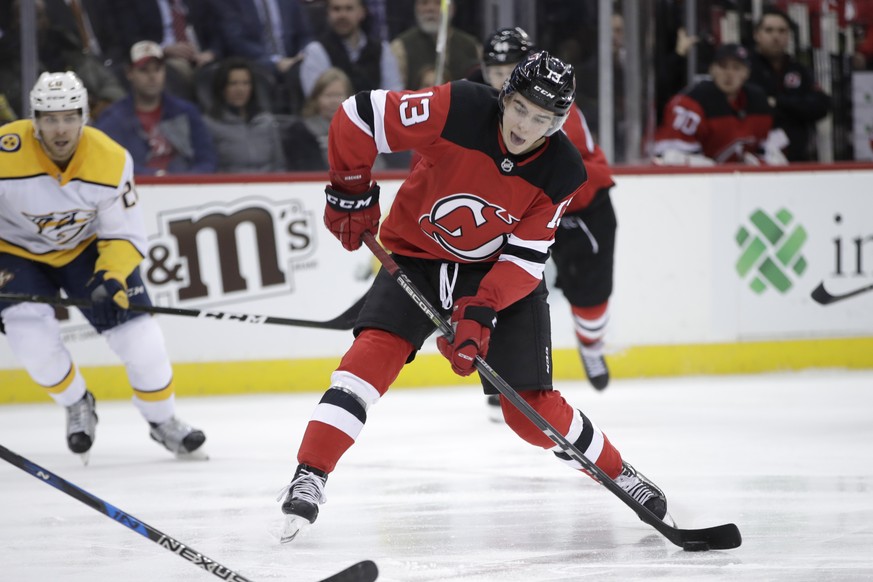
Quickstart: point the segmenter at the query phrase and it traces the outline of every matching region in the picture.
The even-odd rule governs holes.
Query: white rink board
[[[835,295],[873,284],[873,170],[617,176],[612,196],[619,222],[609,344],[616,349],[628,346],[873,336],[873,291],[824,307],[809,299],[811,291],[821,282]],[[373,261],[366,249],[348,254],[327,232],[322,223],[323,196],[320,182],[138,186],[151,248],[142,268],[154,301],[161,305],[319,320],[337,317],[366,291],[370,282],[365,277]],[[162,315],[159,319],[173,362],[195,362],[340,357],[351,341],[351,334],[303,328],[208,321]],[[791,261],[802,256],[805,266],[800,275],[780,264],[791,286],[782,292],[771,286],[758,293],[749,288],[757,267],[743,278],[735,268],[742,251],[736,233],[745,226],[750,238],[762,238],[749,219],[757,210],[774,221],[781,210],[789,213],[786,236],[801,226],[806,236]],[[61,328],[79,365],[113,365],[118,361],[75,310]],[[570,348],[574,341],[567,305],[559,292],[552,295],[554,348]],[[400,181],[382,182],[382,202],[387,207]],[[0,349],[0,368],[18,368],[8,349]],[[775,257],[778,243],[761,255],[761,260]]]

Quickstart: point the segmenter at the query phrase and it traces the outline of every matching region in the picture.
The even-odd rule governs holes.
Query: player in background
[[[92,300],[94,308],[81,311],[124,363],[133,391],[133,402],[148,423],[150,436],[176,455],[187,455],[199,449],[206,435],[176,419],[172,371],[159,326],[151,316],[128,311],[130,304],[151,305],[138,268],[146,249],[146,235],[133,177],[131,154],[98,130],[88,126],[88,91],[73,73],[42,73],[29,95],[33,119],[15,121],[0,128],[0,290],[7,293],[54,296],[62,289],[70,298]],[[62,341],[59,325],[51,306],[39,303],[0,303],[0,317],[11,349],[36,383],[42,386],[55,401],[67,409],[67,446],[86,463],[95,438],[97,420],[94,397]]]
[[[774,112],[762,88],[748,81],[750,74],[749,53],[743,46],[733,43],[728,43],[717,48],[709,69],[710,77],[687,88],[672,98],[665,108],[662,125],[657,128],[653,150],[655,157],[653,161],[659,165],[710,166],[727,163],[738,163],[750,165],[786,165],[788,162],[782,150],[790,143],[783,129],[774,129]]]
[[[363,232],[377,233],[380,223],[379,186],[371,180],[371,167],[378,153],[414,149],[422,156],[399,189],[380,231],[381,241],[424,297],[450,317],[456,331],[453,344],[437,337],[437,346],[459,376],[473,374],[475,356],[482,356],[540,414],[620,486],[659,517],[667,518],[665,494],[626,463],[604,433],[553,389],[549,306],[543,273],[562,213],[583,190],[587,175],[579,153],[560,129],[573,105],[576,84],[572,67],[543,52],[532,54],[516,67],[501,92],[467,80],[404,92],[377,90],[359,93],[345,101],[332,120],[329,141],[330,183],[326,188],[325,224],[347,250],[359,249]],[[411,361],[435,326],[383,267],[376,277],[355,326],[355,340],[341,361],[308,424],[298,451],[298,466],[292,480],[278,498],[286,518],[282,541],[291,541],[303,527],[316,521],[328,476],[357,439],[367,419],[367,411],[383,397],[406,363]],[[501,395],[505,423],[524,441],[550,451],[576,470],[581,468]],[[480,376],[486,395],[498,391]]]
[[[615,238],[617,223],[609,192],[614,185],[606,157],[594,140],[581,110],[573,104],[562,130],[581,153],[588,175],[588,181],[567,208],[557,230],[551,252],[557,272],[555,286],[561,289],[571,308],[579,353],[586,375],[596,390],[604,390],[609,384],[609,372],[604,356],[604,338],[609,317],[609,299],[612,293]],[[533,42],[522,28],[500,28],[485,41],[482,68],[469,79],[481,82],[500,90],[517,64],[535,50]],[[499,406],[496,397],[488,397],[491,412]],[[491,415],[492,420],[499,421],[500,413]]]

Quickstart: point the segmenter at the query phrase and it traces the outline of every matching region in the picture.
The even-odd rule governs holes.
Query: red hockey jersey
[[[655,155],[662,155],[665,151],[673,149],[689,154],[702,154],[718,163],[744,162],[744,154],[748,152],[754,154],[759,152],[773,125],[772,110],[763,91],[754,85],[746,84],[741,91],[736,103],[730,103],[724,93],[720,91],[713,81],[705,80],[673,97],[666,106],[663,123],[656,132],[654,150]]]
[[[595,142],[583,114],[578,107],[573,106],[562,129],[580,153],[584,162],[588,180],[582,190],[573,199],[566,212],[574,212],[579,211],[589,206],[595,194],[600,190],[614,185],[610,169],[605,155],[600,147]]]
[[[500,133],[496,90],[464,80],[423,90],[396,92],[378,90],[363,92],[345,101],[330,124],[329,157],[331,170],[342,171],[371,168],[377,154],[414,149],[422,156],[400,188],[380,231],[381,242],[391,251],[408,256],[463,263],[491,261],[497,262],[481,283],[478,295],[499,311],[532,291],[539,284],[559,220],[574,195],[580,191],[587,177],[580,154],[561,131],[550,137],[535,151],[517,157],[507,150]]]

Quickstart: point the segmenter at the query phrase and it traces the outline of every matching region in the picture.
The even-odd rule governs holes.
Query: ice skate
[[[675,523],[667,511],[667,502],[665,494],[652,482],[643,475],[639,473],[628,462],[623,462],[622,471],[614,481],[621,488],[660,519],[669,525],[675,527]]]
[[[496,394],[492,395],[488,395],[486,401],[488,417],[492,422],[499,423],[503,423],[505,422],[500,401],[499,395]]]
[[[205,433],[186,424],[174,417],[162,423],[150,423],[150,438],[161,444],[180,459],[205,460],[209,458],[201,448],[206,439]]]
[[[318,505],[326,502],[324,488],[328,475],[322,471],[304,464],[300,463],[290,484],[281,490],[277,500],[282,502],[281,509],[286,516],[284,525],[280,537],[280,543],[287,543],[295,539],[302,529],[315,522],[319,511]]]
[[[92,394],[87,390],[83,397],[71,406],[66,407],[67,417],[67,425],[66,429],[68,448],[74,453],[79,454],[83,464],[88,465],[90,450],[96,437],[96,426],[98,419],[95,411],[96,403]]]
[[[593,344],[587,345],[579,343],[579,351],[585,372],[589,381],[596,390],[601,391],[607,387],[609,382],[609,371],[604,358],[604,350],[602,341],[598,341]]]

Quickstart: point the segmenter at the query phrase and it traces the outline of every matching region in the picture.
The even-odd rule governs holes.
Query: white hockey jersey
[[[57,267],[69,263],[97,238],[99,257],[95,271],[105,270],[123,280],[142,261],[146,248],[146,236],[134,181],[132,158],[126,150],[100,131],[86,126],[77,149],[66,169],[62,171],[44,152],[34,134],[32,120],[21,120],[0,127],[0,251]]]

